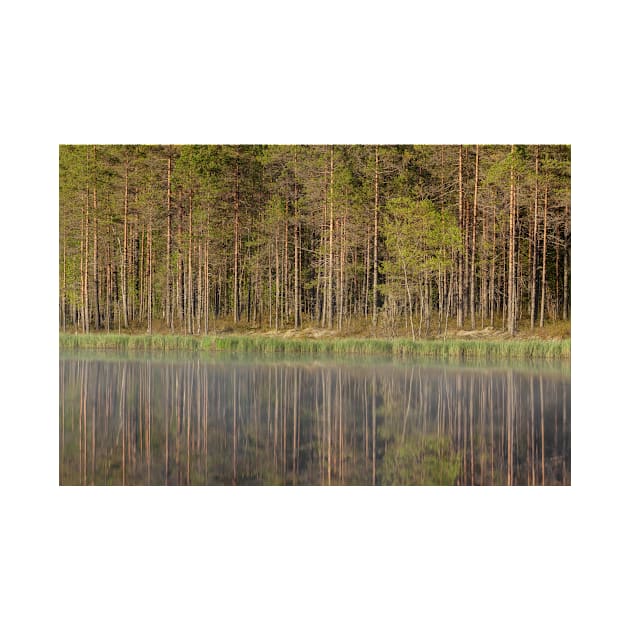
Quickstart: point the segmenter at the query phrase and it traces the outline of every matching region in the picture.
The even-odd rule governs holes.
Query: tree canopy
[[[422,336],[441,334],[450,325],[465,329],[492,327],[512,332],[570,316],[570,147],[563,145],[87,145],[61,145],[60,150],[60,328],[85,332],[98,330],[169,331],[200,335],[218,327],[282,328],[312,326],[344,330],[371,329],[373,334]]]

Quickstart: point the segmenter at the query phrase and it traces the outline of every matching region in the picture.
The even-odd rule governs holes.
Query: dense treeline
[[[379,334],[418,337],[443,333],[450,327],[473,329],[492,327],[509,331],[542,326],[546,321],[570,318],[570,146],[439,145],[423,146],[253,146],[63,145],[60,149],[60,328],[82,332],[122,330],[200,334],[215,330],[218,323],[261,328],[316,326],[346,330],[361,324]]]

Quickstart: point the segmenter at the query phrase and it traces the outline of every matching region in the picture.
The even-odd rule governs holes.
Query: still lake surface
[[[412,360],[269,357],[258,355],[60,351],[59,484],[63,485],[243,485],[247,484],[324,485],[571,485],[570,361],[511,362]]]

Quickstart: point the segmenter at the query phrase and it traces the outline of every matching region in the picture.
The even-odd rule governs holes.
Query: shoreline
[[[444,339],[422,339],[414,341],[408,338],[322,337],[287,336],[280,334],[234,334],[230,333],[202,335],[105,333],[59,333],[59,347],[65,349],[176,350],[219,352],[250,352],[268,354],[355,355],[381,355],[397,357],[427,356],[434,357],[520,358],[571,359],[570,339],[518,338],[514,339],[474,337],[448,337]]]

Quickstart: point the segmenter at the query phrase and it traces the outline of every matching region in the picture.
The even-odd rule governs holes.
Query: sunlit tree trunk
[[[300,247],[299,238],[299,222],[298,205],[297,182],[297,152],[294,148],[294,237],[294,325],[296,329],[300,326],[301,308],[300,297],[299,274],[299,251]]]
[[[187,333],[193,334],[193,307],[194,303],[193,290],[192,255],[193,255],[192,233],[193,229],[192,225],[193,213],[193,194],[191,190],[189,201],[189,214],[188,237],[188,244],[187,285],[188,289],[187,308]]]
[[[234,269],[233,292],[233,318],[235,323],[239,321],[239,235],[239,164],[237,160],[236,166],[235,179],[234,210]]]
[[[532,232],[531,236],[532,244],[531,274],[530,283],[530,329],[534,330],[535,322],[536,288],[537,264],[538,227],[538,192],[539,158],[538,151],[538,145],[535,150],[535,169],[534,192],[534,214]]]
[[[275,246],[275,330],[277,331],[279,327],[280,292],[280,271],[278,227],[276,223]]]
[[[563,319],[567,320],[569,316],[569,256],[570,252],[569,235],[570,231],[569,227],[570,217],[568,203],[565,207],[564,237],[563,266]]]
[[[60,322],[63,332],[66,333],[66,294],[67,290],[66,285],[66,234],[65,222],[62,225],[62,243],[63,241],[62,249],[63,253],[62,262],[61,294],[61,313]]]
[[[101,313],[100,312],[98,268],[98,243],[97,238],[98,234],[97,213],[97,199],[96,180],[93,191],[93,276],[94,298],[94,321],[95,331],[100,328]],[[94,153],[95,169],[96,169],[96,153]],[[96,149],[94,146],[94,152]]]
[[[283,290],[283,314],[282,321],[283,325],[289,321],[289,302],[291,293],[290,290],[290,280],[288,264],[289,256],[288,257],[289,245],[289,200],[287,195],[287,202],[285,216],[284,242],[283,249],[284,260],[283,263]]]
[[[123,209],[124,213],[123,222],[123,241],[121,267],[122,267],[121,280],[123,326],[127,329],[129,325],[128,316],[128,305],[127,294],[128,296],[127,281],[128,249],[128,222],[129,200],[129,160],[125,156],[124,187],[124,205]]]
[[[328,327],[332,329],[333,323],[333,309],[332,305],[333,287],[333,231],[334,209],[334,147],[330,146],[330,205],[329,228],[329,255],[327,289],[327,306],[328,310],[327,323]]]
[[[464,279],[462,253],[458,251],[457,256],[457,275],[458,279],[457,284],[457,327],[461,329],[464,324],[464,296],[463,289]],[[459,146],[458,173],[458,203],[459,225],[463,232],[464,213],[463,200],[463,149],[461,145]]]
[[[378,280],[378,237],[379,215],[379,186],[378,165],[379,161],[378,146],[375,146],[375,153],[374,190],[375,188],[374,214],[373,269],[372,304],[372,324],[376,327],[377,317]]]
[[[548,203],[548,184],[545,184],[543,211],[543,240],[542,263],[541,286],[540,318],[539,325],[542,328],[544,324],[544,315],[546,295],[546,272],[547,250],[547,225]]]
[[[516,202],[515,179],[514,164],[510,165],[510,191],[509,214],[508,247],[507,301],[507,329],[509,334],[513,336],[516,330],[515,293],[515,228]],[[512,154],[514,157],[515,149],[512,145]]]
[[[196,330],[197,335],[201,334],[201,321],[203,314],[204,299],[203,290],[203,265],[202,244],[201,235],[199,235],[199,242],[197,250],[198,258],[197,262],[198,266],[197,273],[197,307]]]
[[[475,288],[476,262],[475,258],[476,252],[476,227],[477,219],[478,197],[479,162],[479,146],[477,144],[475,154],[475,175],[474,188],[473,209],[472,232],[472,240],[470,266],[470,306],[471,328],[474,330],[476,326],[475,315],[476,306],[475,303],[475,297],[476,293]]]
[[[490,326],[494,328],[495,318],[495,292],[496,270],[496,212],[493,204],[492,217],[492,238],[491,261],[490,268],[489,291],[490,319]]]
[[[89,305],[88,282],[89,250],[89,183],[86,183],[84,217],[84,239],[82,244],[84,251],[82,250],[82,289],[83,327],[83,332],[89,333]],[[89,149],[86,149],[86,164],[89,171]]]
[[[149,213],[147,235],[147,296],[147,333],[152,335],[152,313],[153,295],[152,290],[153,286],[152,269],[152,262],[153,258],[152,249],[152,210],[150,205],[149,209]]]
[[[166,302],[166,326],[173,332],[172,296],[171,291],[172,282],[171,277],[171,261],[172,239],[171,193],[171,183],[172,159],[170,155],[167,160],[167,225],[166,248],[166,280],[165,284]]]

